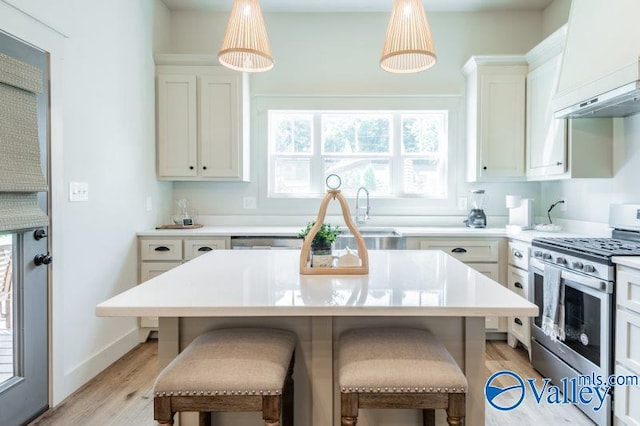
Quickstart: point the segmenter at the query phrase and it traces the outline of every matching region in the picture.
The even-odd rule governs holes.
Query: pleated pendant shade
[[[425,11],[421,0],[394,0],[393,8],[386,35],[380,60],[380,65],[384,70],[395,73],[412,73],[428,69],[436,64],[436,55]]]
[[[234,70],[246,72],[261,72],[271,70],[274,65],[271,49],[260,6],[257,0],[234,0],[229,20],[226,29],[222,45],[218,54],[218,58],[221,64]]]

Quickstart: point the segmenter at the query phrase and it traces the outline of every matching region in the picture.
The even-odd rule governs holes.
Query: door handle
[[[154,251],[163,252],[170,251],[170,248],[169,248],[165,246],[159,246],[154,249]]]
[[[39,254],[34,257],[34,264],[37,266],[45,265],[49,265],[52,261],[52,257],[48,252],[45,256],[45,254]]]
[[[458,247],[459,248],[455,248],[450,251],[453,253],[466,253],[467,251],[466,249]]]
[[[207,246],[199,247],[197,251],[202,252],[206,252],[214,250],[212,248]]]

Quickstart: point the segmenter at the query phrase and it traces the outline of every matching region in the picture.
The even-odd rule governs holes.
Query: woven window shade
[[[218,58],[222,65],[238,71],[249,72],[261,72],[273,69],[274,63],[268,36],[258,0],[234,0],[229,20],[226,29],[222,45],[218,54]]]
[[[37,192],[49,190],[40,165],[40,154],[37,123],[37,93],[42,91],[42,75],[41,70],[0,53],[0,231],[20,230],[48,225],[48,218],[39,208],[37,202]]]
[[[384,70],[395,73],[412,73],[428,69],[436,64],[436,55],[426,14],[421,0],[394,0],[393,8],[380,60],[380,65]]]

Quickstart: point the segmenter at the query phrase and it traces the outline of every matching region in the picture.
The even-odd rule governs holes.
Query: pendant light
[[[246,72],[261,72],[271,70],[274,65],[271,49],[260,6],[257,0],[234,0],[229,20],[226,29],[222,45],[218,54],[218,58],[221,64],[234,70]]]
[[[421,0],[394,0],[392,13],[388,26],[380,62],[380,66],[385,70],[394,73],[412,73],[428,69],[436,64],[436,56],[425,11]]]

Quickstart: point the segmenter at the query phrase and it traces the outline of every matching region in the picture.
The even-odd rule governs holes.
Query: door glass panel
[[[0,385],[14,376],[15,368],[14,358],[15,348],[14,322],[15,311],[13,308],[14,292],[13,277],[13,267],[14,239],[12,234],[0,235]]]

